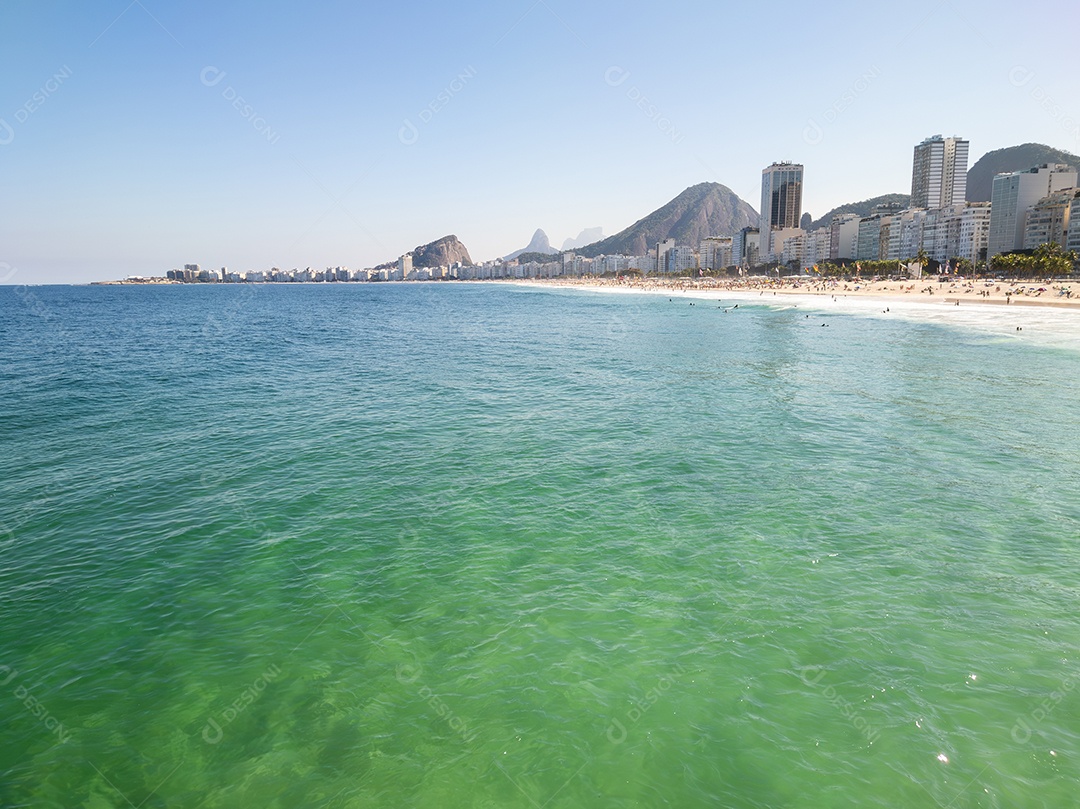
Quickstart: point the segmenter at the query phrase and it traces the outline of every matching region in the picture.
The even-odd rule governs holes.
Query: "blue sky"
[[[587,226],[613,234],[699,181],[722,182],[757,208],[762,167],[779,159],[805,163],[804,208],[816,216],[841,203],[909,189],[912,146],[933,133],[969,138],[973,160],[995,148],[1033,141],[1080,153],[1080,113],[1070,32],[1080,20],[1073,0],[1038,0],[1022,5],[991,0],[912,0],[906,3],[724,3],[678,0],[665,3],[510,0],[500,3],[221,2],[146,0],[0,0],[0,283],[84,282],[135,274],[159,274],[186,263],[232,268],[370,266],[446,234],[458,234],[478,261],[523,247],[538,226],[558,245]]]

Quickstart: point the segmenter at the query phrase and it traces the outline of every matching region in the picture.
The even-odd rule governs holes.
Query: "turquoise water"
[[[0,807],[954,807],[1075,806],[1080,785],[1080,711],[1077,609],[1080,579],[1080,353],[936,324],[747,304],[726,313],[715,302],[485,285],[442,285],[0,289]]]

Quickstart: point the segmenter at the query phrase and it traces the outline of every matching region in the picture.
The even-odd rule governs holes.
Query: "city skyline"
[[[824,12],[784,3],[771,12],[797,30],[806,48],[783,64],[763,65],[753,42],[727,36],[716,50],[702,48],[689,30],[733,31],[752,23],[761,12],[681,2],[658,16],[650,5],[603,3],[584,9],[546,0],[488,10],[421,4],[406,12],[328,4],[313,10],[195,2],[180,10],[142,0],[86,7],[70,2],[5,4],[0,109],[0,159],[15,193],[4,196],[0,250],[7,283],[79,282],[161,272],[181,257],[234,267],[375,265],[452,232],[482,261],[519,249],[539,227],[557,243],[589,226],[614,234],[683,189],[702,181],[720,182],[751,203],[759,196],[761,167],[782,159],[805,165],[810,172],[801,207],[816,217],[839,204],[907,190],[911,181],[911,148],[933,131],[971,139],[971,163],[993,149],[1032,141],[1080,153],[1080,109],[1071,98],[1067,54],[1042,47],[1039,31],[995,25],[1012,8],[1002,3],[912,2],[905,26],[885,25],[889,11],[853,6]],[[943,26],[963,40],[964,75],[948,77],[949,67],[929,58],[916,65],[884,53],[929,52]],[[745,81],[790,80],[799,77],[774,106],[741,89]],[[1033,21],[1069,13],[1064,2],[1042,2],[1026,10]],[[679,38],[690,47],[675,50],[634,47],[633,43]],[[913,78],[921,87],[917,116],[905,101]],[[814,44],[844,40],[843,50]]]

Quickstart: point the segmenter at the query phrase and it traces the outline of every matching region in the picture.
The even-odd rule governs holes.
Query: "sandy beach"
[[[884,301],[900,299],[905,301],[956,307],[974,304],[988,304],[1006,306],[1033,306],[1080,309],[1080,282],[1001,281],[976,279],[940,282],[935,278],[905,281],[873,280],[861,281],[844,281],[805,279],[771,279],[759,278],[737,279],[703,278],[604,278],[594,277],[572,278],[561,277],[552,279],[532,279],[521,283],[549,286],[568,286],[615,291],[632,291],[676,294],[693,293],[733,293],[740,297],[761,297],[797,295],[820,296],[831,298],[876,298]]]

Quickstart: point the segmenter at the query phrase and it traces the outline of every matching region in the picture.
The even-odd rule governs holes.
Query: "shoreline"
[[[957,305],[957,295],[934,295],[876,289],[854,291],[824,292],[810,290],[730,288],[716,284],[670,283],[676,279],[662,279],[665,283],[633,284],[616,282],[612,279],[588,279],[609,281],[603,284],[587,283],[585,279],[521,279],[511,282],[517,286],[534,290],[576,292],[598,295],[631,297],[667,298],[688,303],[707,301],[728,313],[740,304],[749,312],[753,306],[779,310],[802,309],[821,326],[832,316],[885,319],[938,326],[997,342],[1002,340],[1046,348],[1080,351],[1080,300],[1055,300],[1042,297],[1020,298],[1007,305],[1004,299],[968,296]]]
[[[547,279],[509,279],[515,284],[542,287],[572,287],[599,291],[656,294],[719,293],[743,299],[768,298],[781,296],[855,300],[914,303],[955,307],[973,304],[1006,307],[1032,307],[1080,310],[1080,285],[1073,282],[1016,282],[968,280],[942,283],[935,280],[846,282],[806,280],[810,283],[783,281],[745,281],[725,279],[653,278],[637,279],[565,278]]]

